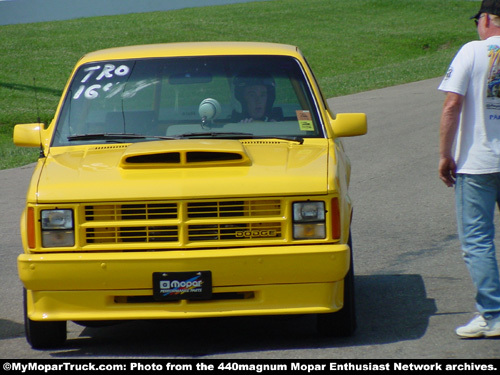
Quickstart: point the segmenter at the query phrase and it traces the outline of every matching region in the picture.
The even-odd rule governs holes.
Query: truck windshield
[[[222,137],[224,133],[243,137],[303,139],[309,137],[324,137],[322,127],[310,88],[299,63],[294,58],[283,56],[205,56],[200,57],[187,57],[116,60],[86,64],[80,67],[69,86],[57,123],[52,145],[59,146],[109,142],[123,142],[127,143],[162,138],[171,139],[189,137],[205,138]]]

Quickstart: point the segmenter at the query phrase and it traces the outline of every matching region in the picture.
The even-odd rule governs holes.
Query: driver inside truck
[[[283,117],[279,108],[272,108],[276,97],[275,81],[272,76],[262,71],[254,69],[249,69],[235,77],[233,82],[234,86],[234,95],[241,105],[241,112],[233,111],[232,118],[234,122],[244,122],[261,121],[265,122],[280,121]]]

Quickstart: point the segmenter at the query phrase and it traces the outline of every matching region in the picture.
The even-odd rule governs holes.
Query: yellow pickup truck
[[[259,315],[316,314],[319,333],[329,335],[350,335],[356,326],[350,229],[352,206],[348,193],[350,166],[340,138],[366,134],[366,115],[361,113],[334,113],[330,110],[307,63],[297,47],[266,43],[234,42],[204,42],[147,45],[115,48],[88,53],[78,61],[66,86],[52,122],[46,126],[40,123],[15,125],[14,141],[17,146],[40,147],[41,153],[30,184],[21,221],[23,252],[18,258],[18,272],[24,287],[25,325],[27,340],[35,349],[62,345],[67,338],[66,321],[86,323],[120,320],[198,318]]]

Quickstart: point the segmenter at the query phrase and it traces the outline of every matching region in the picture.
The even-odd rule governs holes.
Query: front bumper
[[[349,268],[350,254],[348,245],[312,245],[308,246],[288,246],[209,250],[101,253],[24,254],[18,257],[19,275],[27,291],[28,317],[32,320],[113,320],[187,318],[255,315],[321,313],[338,311],[343,306],[343,280]],[[208,270],[212,272],[213,295],[211,300],[195,301],[190,300],[155,302],[152,298],[152,272],[178,272]]]

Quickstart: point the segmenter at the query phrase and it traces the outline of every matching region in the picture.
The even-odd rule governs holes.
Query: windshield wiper
[[[203,137],[222,138],[241,138],[252,137],[253,135],[252,133],[234,132],[193,132],[189,133],[184,133],[176,137],[181,138]]]
[[[176,137],[153,136],[147,135],[138,134],[130,133],[95,133],[91,134],[84,134],[68,136],[67,139],[68,141],[87,140],[110,140],[131,139],[176,139]]]
[[[195,132],[191,133],[185,133],[175,137],[178,138],[182,138],[209,137],[213,138],[234,139],[276,139],[297,142],[301,144],[304,142],[304,138],[297,136],[272,136],[274,135],[267,136],[255,135],[251,133],[237,132]]]
[[[91,134],[83,134],[68,136],[67,139],[68,141],[85,140],[97,140],[118,139],[141,139],[147,136],[137,134],[127,133],[93,133]]]
[[[304,142],[304,138],[299,136],[254,136],[254,139],[275,139],[289,141],[296,142],[300,144],[303,144]]]

